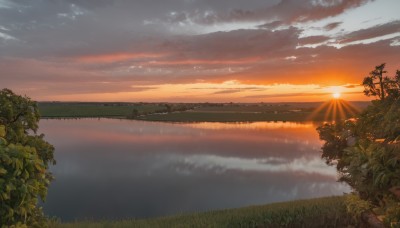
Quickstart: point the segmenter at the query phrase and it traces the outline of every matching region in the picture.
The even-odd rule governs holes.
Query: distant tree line
[[[194,109],[194,105],[190,104],[174,104],[167,103],[163,104],[159,104],[159,106],[162,108],[151,111],[142,111],[138,108],[134,108],[132,109],[132,113],[128,116],[126,117],[129,118],[134,119],[140,116],[142,116],[154,114],[171,113],[174,112],[181,112]]]

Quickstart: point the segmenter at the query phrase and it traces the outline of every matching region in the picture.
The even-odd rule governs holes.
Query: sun
[[[341,94],[337,92],[332,94],[333,98],[337,99],[340,98]]]

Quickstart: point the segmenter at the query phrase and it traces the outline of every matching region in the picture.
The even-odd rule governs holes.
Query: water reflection
[[[345,186],[336,182],[336,173],[333,167],[327,167],[321,160],[318,152],[321,145],[313,124],[285,123],[199,123],[183,124],[104,119],[82,119],[78,120],[41,120],[40,129],[46,136],[47,140],[56,146],[57,165],[51,168],[57,180],[52,183],[44,208],[47,214],[59,217],[65,221],[85,218],[104,219],[153,217],[188,212],[237,207],[272,202],[339,194],[350,190]]]

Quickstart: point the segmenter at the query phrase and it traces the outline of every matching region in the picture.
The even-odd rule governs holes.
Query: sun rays
[[[338,99],[340,98],[340,93],[335,93],[331,95],[335,98],[331,100],[322,104],[317,108],[310,114],[309,119],[312,120],[318,119],[319,120],[323,119],[325,121],[335,121],[337,120],[349,118],[355,116],[358,112],[359,114],[360,110],[349,102],[346,101],[342,99]]]

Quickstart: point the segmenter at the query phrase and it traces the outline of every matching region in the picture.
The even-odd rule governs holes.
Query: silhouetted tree
[[[399,95],[400,87],[400,71],[397,69],[396,75],[392,78],[383,75],[388,72],[385,69],[385,62],[383,64],[376,66],[374,70],[370,72],[369,76],[365,77],[363,81],[363,85],[365,89],[364,94],[368,96],[378,96],[379,99],[383,101],[388,97],[396,97]]]

